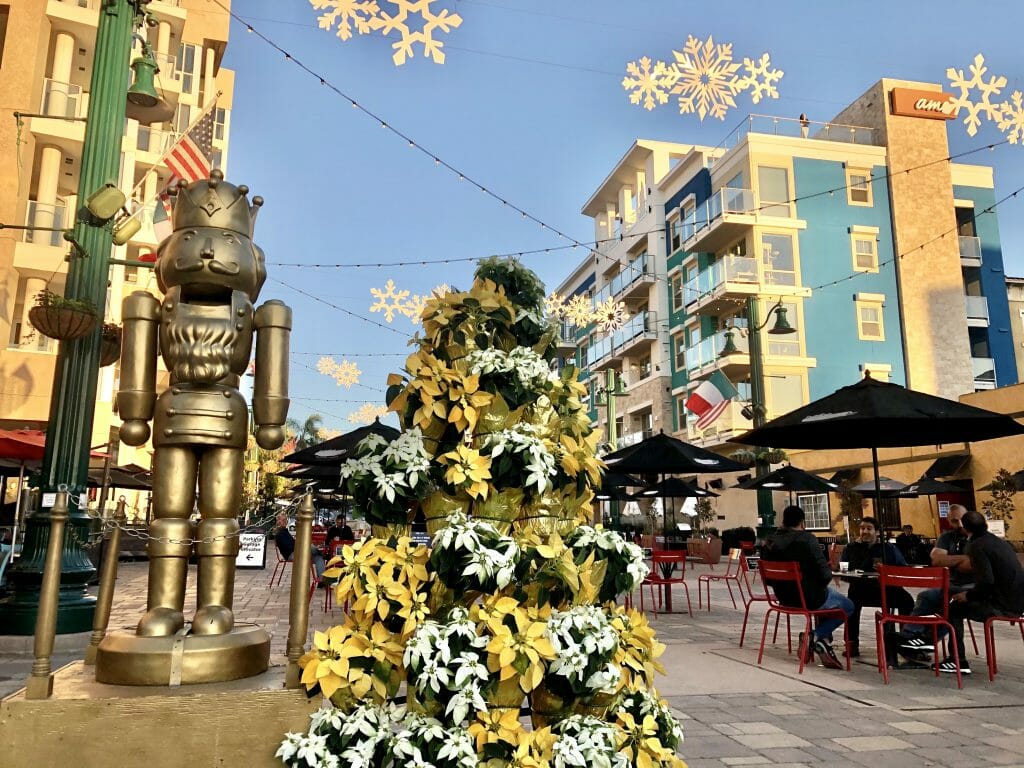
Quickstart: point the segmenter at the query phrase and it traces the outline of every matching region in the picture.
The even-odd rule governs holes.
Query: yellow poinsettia
[[[382,625],[374,624],[367,628],[349,619],[344,625],[333,627],[326,632],[315,632],[313,648],[298,661],[303,671],[301,681],[307,690],[312,690],[318,683],[324,696],[338,703],[359,701],[371,693],[380,701],[395,693],[400,682],[402,647]]]
[[[459,373],[459,379],[450,383],[445,395],[448,402],[447,421],[454,426],[461,432],[471,432],[475,430],[481,409],[489,405],[495,399],[493,394],[480,390],[480,376],[466,374],[464,363],[457,363],[455,368]]]
[[[410,590],[414,591],[422,584],[429,580],[429,576],[426,566],[429,556],[429,548],[414,542],[410,538],[403,537],[397,541],[395,547],[387,546],[383,547],[378,551],[382,562],[394,565],[398,571],[397,579],[408,583]]]
[[[401,606],[396,613],[405,620],[401,630],[402,638],[408,638],[419,624],[426,620],[431,615],[430,604],[430,593],[422,591],[411,593],[404,588],[400,598],[397,589],[393,590],[389,588],[389,596],[393,600],[397,600]]]
[[[502,681],[517,677],[522,691],[527,694],[542,682],[546,669],[546,662],[554,659],[555,651],[546,635],[546,622],[532,620],[524,609],[518,607],[502,615],[497,613],[485,620],[486,631],[491,637],[487,647],[488,655],[487,665],[490,672],[497,673]]]
[[[674,760],[678,760],[673,751],[663,746],[660,741],[657,720],[651,715],[646,715],[638,722],[629,712],[618,711],[616,725],[625,733],[625,739],[619,750],[630,758],[630,763],[638,768],[660,768],[661,766],[672,765]]]
[[[633,683],[638,682],[648,687],[653,685],[655,672],[665,674],[665,668],[656,660],[665,652],[665,645],[656,640],[656,634],[642,613],[616,606],[609,617],[609,624],[619,637],[619,642],[614,661],[620,666],[624,683]]]
[[[486,498],[489,488],[488,481],[491,477],[490,468],[491,461],[490,457],[481,455],[479,451],[464,444],[459,444],[456,449],[437,457],[439,462],[446,465],[445,481],[455,488],[463,490],[470,496],[476,498]]]
[[[353,613],[376,614],[382,619],[387,619],[391,609],[391,604],[388,598],[388,587],[394,585],[394,565],[381,565],[378,570],[365,572],[362,584],[363,591],[351,606]]]
[[[475,721],[469,724],[468,729],[469,735],[475,739],[477,752],[481,754],[487,744],[507,744],[512,749],[518,744],[523,732],[518,710],[505,708],[501,709],[496,708],[485,712],[478,712]]]

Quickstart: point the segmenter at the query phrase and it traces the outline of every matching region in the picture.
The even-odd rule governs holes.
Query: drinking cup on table
[[[849,562],[843,561],[839,561],[839,571],[842,573],[847,573],[849,570]]]

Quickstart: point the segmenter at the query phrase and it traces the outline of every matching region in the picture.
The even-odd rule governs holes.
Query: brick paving
[[[796,657],[787,653],[784,624],[777,645],[767,647],[762,667],[755,663],[764,609],[754,607],[744,648],[737,647],[743,611],[733,609],[724,586],[712,585],[712,611],[694,610],[694,616],[662,614],[651,620],[667,650],[662,659],[668,672],[657,685],[683,723],[686,736],[681,752],[691,768],[731,768],[739,766],[829,766],[859,768],[1014,766],[1024,767],[1024,644],[1017,629],[1002,627],[997,640],[1001,667],[994,683],[989,682],[984,658],[967,651],[973,672],[959,692],[953,677],[922,670],[896,670],[888,687],[874,665],[872,611],[864,610],[862,655],[850,673],[811,666],[798,676]],[[271,664],[283,664],[288,627],[289,571],[281,585],[268,586],[273,563],[265,570],[238,571],[235,605],[238,621],[259,623],[273,634]],[[145,608],[146,563],[121,563],[110,628],[132,628]],[[0,696],[20,688],[31,667],[31,638],[0,638]],[[317,590],[310,608],[310,631],[327,628],[341,616],[338,608],[324,612],[324,591]],[[55,664],[79,658],[89,635],[59,638]],[[187,605],[194,605],[195,568],[191,568]]]

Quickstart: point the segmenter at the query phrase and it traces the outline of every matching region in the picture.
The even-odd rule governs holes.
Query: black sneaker
[[[911,650],[900,648],[899,653],[904,659],[914,665],[931,666],[932,662],[931,654],[927,651]]]
[[[814,644],[814,650],[818,655],[823,665],[827,668],[840,670],[844,668],[842,663],[836,655],[831,645],[826,640],[817,640]]]
[[[957,672],[957,666],[953,659],[946,659],[939,664],[939,672],[954,674]],[[972,671],[968,663],[966,662],[962,662],[960,668],[961,675],[970,675]]]
[[[934,651],[934,644],[927,642],[921,637],[916,636],[905,640],[900,644],[900,648],[915,651]]]

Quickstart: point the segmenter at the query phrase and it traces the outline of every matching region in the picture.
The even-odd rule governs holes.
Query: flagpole
[[[164,152],[158,161],[145,171],[142,177],[129,194],[129,198],[134,199],[135,195],[145,182],[153,171],[162,166],[177,144],[177,139]],[[187,127],[183,132],[177,135],[178,139],[189,134],[215,107],[218,100],[223,92],[217,91],[210,102],[205,106],[199,114]],[[152,202],[158,198],[161,192],[159,192],[151,198],[141,203],[138,208],[129,215],[126,220],[133,219],[138,215]]]

